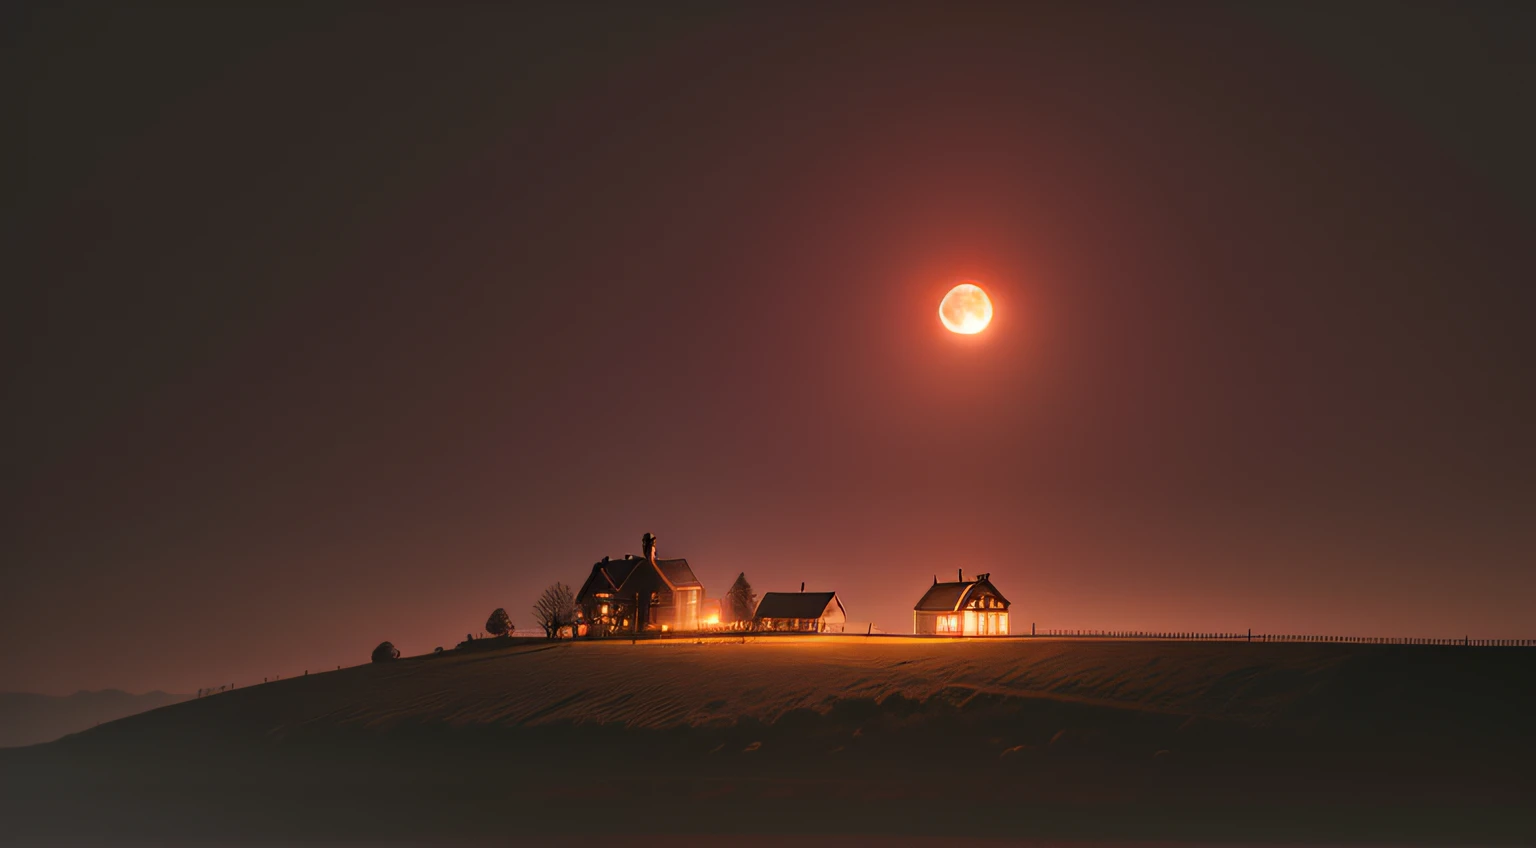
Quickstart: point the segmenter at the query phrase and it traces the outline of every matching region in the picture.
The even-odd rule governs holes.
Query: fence
[[[1313,635],[1309,634],[1260,634],[1249,631],[1241,633],[1225,632],[1166,632],[1060,629],[1036,630],[1032,627],[1028,635],[1034,637],[1104,639],[1207,641],[1233,641],[1279,643],[1313,643],[1508,647],[1536,647],[1536,639],[1473,639],[1468,636],[1447,638]]]

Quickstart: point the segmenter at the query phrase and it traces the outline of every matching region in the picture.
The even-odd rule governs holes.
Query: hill
[[[143,694],[133,694],[115,690],[80,691],[68,696],[53,696],[29,693],[0,692],[0,748],[24,746],[46,742],[127,716],[187,700],[190,696],[155,691]]]
[[[252,838],[493,837],[510,827],[529,834],[829,833],[1164,839],[1520,841],[1536,835],[1532,816],[1536,650],[1420,646],[884,639],[811,637],[741,640],[543,644],[358,667],[241,689],[123,719],[47,746],[0,754],[1,816],[24,823],[27,834],[163,839],[237,833]]]

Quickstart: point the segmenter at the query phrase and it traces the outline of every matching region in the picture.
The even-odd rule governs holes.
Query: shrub
[[[371,657],[371,661],[375,663],[390,661],[400,658],[400,652],[390,641],[383,641],[373,651]]]
[[[508,614],[504,608],[498,608],[489,616],[484,629],[493,636],[508,636],[513,632],[514,626]]]

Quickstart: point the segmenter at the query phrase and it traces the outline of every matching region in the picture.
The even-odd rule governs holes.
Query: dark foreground
[[[740,834],[857,837],[862,845],[899,837],[1198,842],[1536,844],[1536,652],[1518,649],[1340,646],[1033,644],[955,648],[918,644],[851,649],[829,656],[771,644],[623,653],[607,646],[578,646],[540,658],[517,653],[459,668],[448,664],[346,670],[332,680],[242,691],[155,711],[46,746],[0,753],[0,815],[5,839],[30,843],[328,841],[519,844],[538,839],[578,842]],[[817,674],[851,681],[844,693],[736,716],[639,718],[675,701],[716,696],[708,683],[678,677],[687,668],[718,681],[725,663],[740,677],[721,684],[771,702],[776,686],[818,691]],[[1204,687],[1184,698],[1151,684],[1172,667],[1179,690]],[[638,672],[596,677],[617,662]],[[881,674],[901,683],[900,691],[880,691]],[[571,713],[573,696],[595,706]]]

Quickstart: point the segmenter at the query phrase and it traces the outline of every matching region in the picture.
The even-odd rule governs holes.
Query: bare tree
[[[489,616],[484,629],[493,636],[503,636],[510,635],[515,628],[504,608],[498,608]]]
[[[560,628],[572,624],[576,616],[576,605],[573,591],[568,585],[558,582],[546,589],[533,608],[538,623],[545,631],[547,638],[554,639]]]
[[[731,621],[738,622],[750,620],[755,612],[757,597],[750,584],[742,572],[726,593],[725,599],[727,608],[725,612]]]

